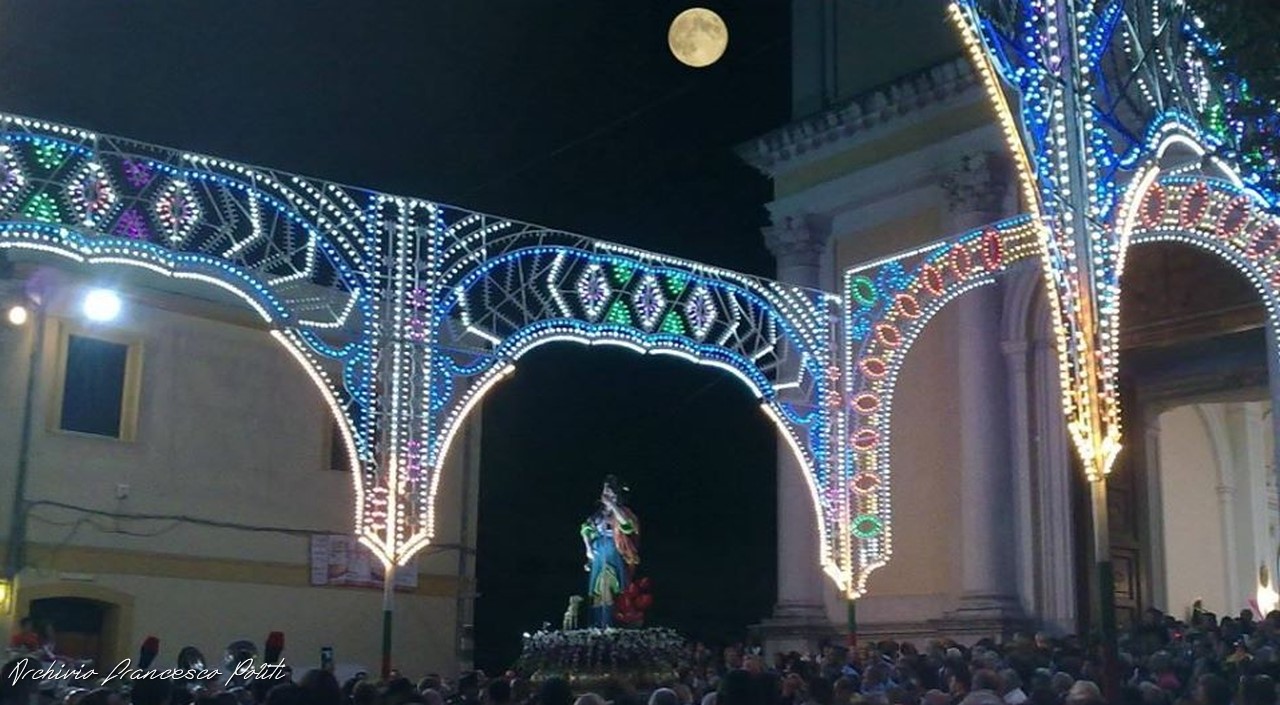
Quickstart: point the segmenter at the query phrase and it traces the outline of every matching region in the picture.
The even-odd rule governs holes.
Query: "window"
[[[58,398],[54,407],[56,428],[60,430],[131,441],[136,423],[138,347],[127,342],[106,339],[75,332],[66,332],[61,341]]]

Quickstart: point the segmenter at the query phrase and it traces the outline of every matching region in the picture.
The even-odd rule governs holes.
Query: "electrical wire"
[[[703,83],[697,79],[691,79],[676,89],[663,95],[576,138],[572,139],[549,152],[525,162],[519,166],[495,177],[482,182],[462,194],[458,200],[465,200],[496,185],[506,182],[549,160],[583,144],[605,135],[645,114],[655,108],[684,95]],[[742,60],[752,59],[791,38],[789,32],[771,41],[765,42],[758,46],[755,51],[745,55]]]
[[[103,533],[117,534],[141,538],[153,538],[169,532],[183,525],[188,525],[260,533],[271,533],[301,537],[341,535],[342,531],[245,524],[181,515],[113,512],[50,500],[38,500],[27,503],[25,514],[33,520],[49,525],[73,527],[65,541],[69,540],[81,527],[88,525]],[[125,529],[95,521],[94,517],[118,520],[135,521],[157,521],[170,522],[169,527],[150,532]],[[37,516],[31,511],[41,507],[50,507],[89,515],[69,521],[61,521],[45,516]],[[456,551],[473,552],[473,549],[456,544],[431,544],[419,555],[429,555],[446,551]]]
[[[342,532],[330,530],[306,529],[286,527],[245,524],[176,514],[157,514],[113,512],[50,500],[39,500],[27,503],[27,512],[42,507],[52,507],[77,512],[91,516],[122,520],[155,521],[163,521],[172,522],[176,525],[185,524],[260,533],[273,533],[298,536],[329,535]],[[95,524],[96,528],[113,533],[131,534],[135,531],[103,529]],[[33,517],[49,523],[58,523],[42,517]],[[143,537],[150,537],[158,534],[135,533]]]

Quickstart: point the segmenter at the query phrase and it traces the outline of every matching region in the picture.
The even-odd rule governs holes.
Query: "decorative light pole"
[[[996,107],[1012,151],[1018,156],[1024,199],[1040,222],[1040,254],[1056,339],[1064,410],[1070,437],[1089,481],[1092,511],[1094,603],[1105,665],[1114,665],[1116,644],[1106,478],[1120,451],[1121,431],[1118,386],[1119,280],[1126,243],[1113,227],[1114,190],[1096,175],[1103,162],[1095,153],[1100,133],[1095,121],[1100,115],[1090,96],[1102,53],[1109,48],[1114,12],[1097,15],[1095,4],[1068,0],[981,3],[972,0],[952,5],[952,13]],[[1014,120],[997,79],[991,56],[998,58],[1005,78],[1019,90],[1022,120]]]

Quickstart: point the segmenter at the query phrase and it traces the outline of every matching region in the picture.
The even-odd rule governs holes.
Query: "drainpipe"
[[[6,560],[5,577],[12,583],[24,565],[25,532],[26,524],[25,518],[26,506],[25,491],[27,475],[29,470],[33,412],[37,381],[41,370],[41,354],[43,349],[46,324],[46,313],[41,301],[35,305],[36,313],[30,351],[21,427]]]

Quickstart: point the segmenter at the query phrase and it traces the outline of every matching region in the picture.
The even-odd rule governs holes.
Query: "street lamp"
[[[6,319],[9,324],[16,327],[25,325],[29,319],[30,315],[26,306],[19,304],[10,307],[7,312]]]
[[[85,317],[92,321],[99,322],[108,322],[117,318],[123,306],[120,297],[114,290],[99,288],[88,291],[82,303],[82,310]]]

